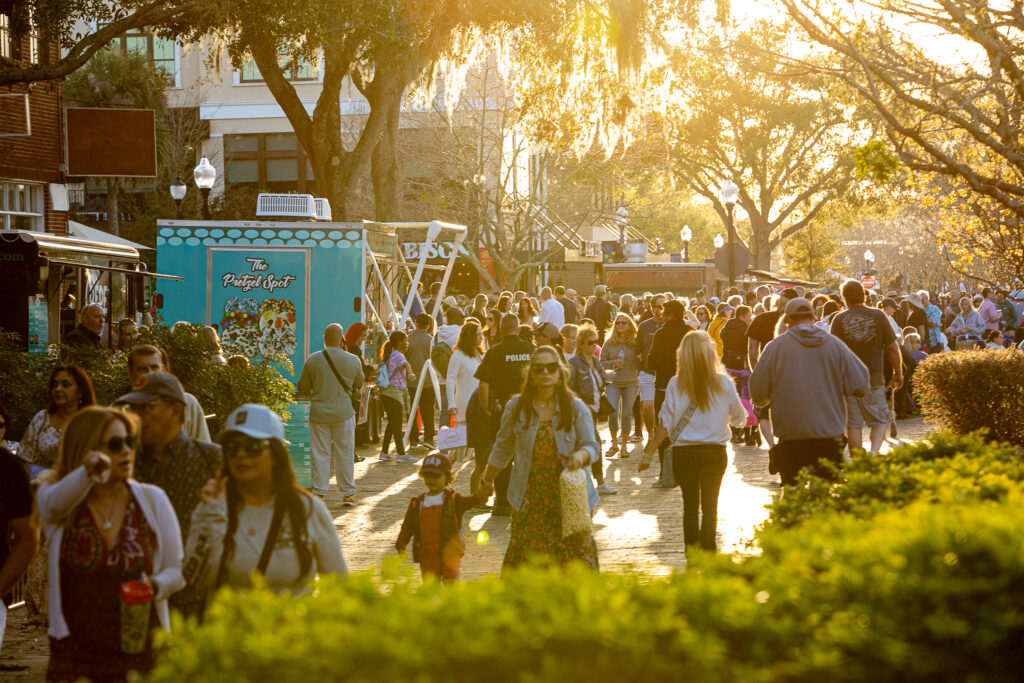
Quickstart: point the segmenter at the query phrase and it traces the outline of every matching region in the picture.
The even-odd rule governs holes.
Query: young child
[[[740,434],[745,445],[761,445],[761,436],[758,426],[758,420],[755,414],[749,391],[749,379],[751,374],[750,370],[735,370],[726,368],[727,373],[733,378],[742,404],[748,415],[746,425],[740,429]]]
[[[481,489],[474,495],[463,495],[455,492],[451,485],[454,479],[451,459],[445,454],[436,450],[429,453],[422,462],[419,474],[428,490],[410,501],[396,544],[398,552],[403,552],[411,539],[413,561],[419,563],[424,580],[430,574],[446,583],[459,580],[465,545],[462,529],[462,517],[466,511],[485,502],[490,492]]]

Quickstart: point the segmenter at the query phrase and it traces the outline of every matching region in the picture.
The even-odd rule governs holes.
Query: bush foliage
[[[917,367],[914,377],[918,404],[928,423],[940,425],[958,434],[967,434],[980,429],[987,429],[991,440],[1024,445],[1024,353],[1017,351],[981,350],[931,355]]]
[[[138,344],[151,343],[165,349],[171,368],[186,391],[195,395],[206,413],[216,415],[214,434],[223,425],[231,411],[245,402],[263,403],[285,413],[295,387],[270,364],[258,363],[245,370],[211,363],[213,349],[207,347],[197,334],[198,326],[183,324],[172,334],[170,328],[158,323],[141,334]],[[8,437],[18,440],[34,414],[46,406],[48,395],[48,380],[54,368],[64,364],[74,364],[83,368],[93,382],[98,402],[107,406],[129,389],[126,355],[122,352],[51,344],[47,354],[34,355],[24,352],[13,335],[3,335],[0,339],[0,399],[10,408],[12,421]]]
[[[595,574],[578,567],[563,572],[529,568],[445,588],[431,580],[416,588],[408,569],[386,561],[378,579],[369,571],[341,580],[327,578],[305,597],[276,596],[262,588],[246,593],[221,591],[202,624],[177,620],[149,681],[376,680],[453,681],[706,681],[771,683],[822,681],[855,682],[1016,681],[1024,661],[1024,470],[1018,449],[989,445],[979,436],[939,435],[886,456],[858,458],[834,484],[808,477],[775,505],[771,521],[758,532],[762,555],[744,558],[702,555],[691,558],[687,573],[656,579],[630,574]]]

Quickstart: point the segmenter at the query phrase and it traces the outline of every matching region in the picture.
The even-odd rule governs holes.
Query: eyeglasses
[[[557,362],[553,362],[549,363],[535,363],[531,364],[531,370],[534,374],[549,373],[554,373],[558,371],[559,363]]]
[[[108,439],[105,444],[99,444],[108,454],[121,453],[126,446],[130,450],[134,449],[136,442],[136,434],[128,434],[124,437],[118,436],[114,436]]]
[[[262,439],[248,438],[246,439],[236,439],[223,444],[222,448],[224,453],[228,456],[237,459],[244,457],[251,459],[259,458],[270,445],[270,439]]]

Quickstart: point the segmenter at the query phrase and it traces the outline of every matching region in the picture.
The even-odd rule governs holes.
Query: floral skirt
[[[595,570],[599,569],[596,542],[591,532],[581,532],[563,538],[561,531],[560,477],[563,467],[557,449],[553,427],[550,422],[540,424],[532,455],[532,463],[525,494],[521,505],[512,518],[510,542],[503,561],[503,568],[513,567],[533,561],[543,566],[563,566],[575,561],[581,561]]]

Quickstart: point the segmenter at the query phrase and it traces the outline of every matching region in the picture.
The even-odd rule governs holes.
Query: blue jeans
[[[638,384],[621,386],[609,384],[605,390],[607,399],[614,410],[608,418],[609,430],[613,438],[618,432],[625,436],[629,434],[632,428],[633,407],[639,388]]]

